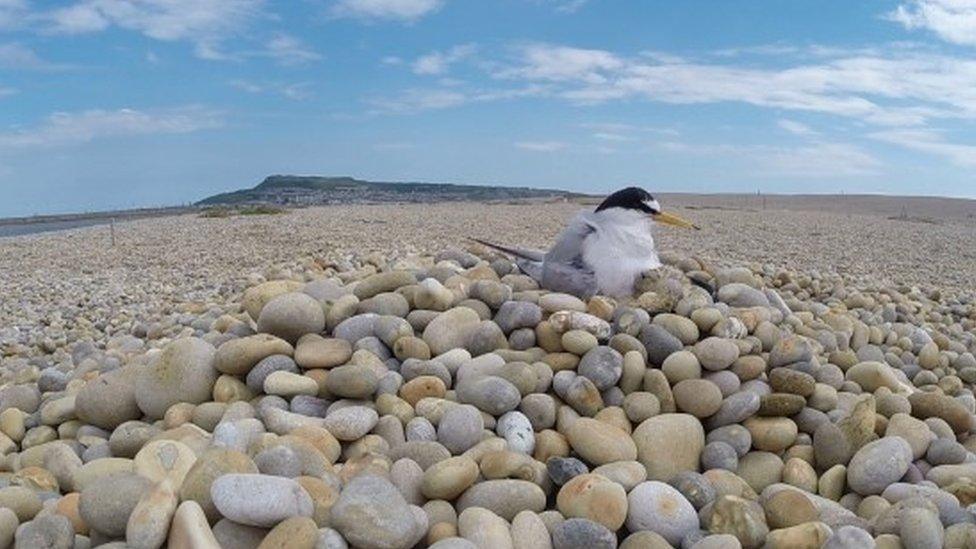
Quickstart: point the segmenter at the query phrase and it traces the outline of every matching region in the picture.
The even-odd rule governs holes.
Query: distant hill
[[[310,205],[364,203],[472,201],[502,200],[532,198],[570,198],[582,195],[565,191],[518,187],[502,187],[411,182],[376,182],[360,180],[350,177],[335,177],[272,175],[253,188],[213,195],[196,203],[201,206],[255,203],[286,205]]]

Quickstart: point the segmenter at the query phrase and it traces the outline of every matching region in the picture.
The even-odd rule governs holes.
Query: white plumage
[[[552,291],[564,292],[587,298],[597,293],[615,297],[626,297],[633,294],[635,284],[646,271],[660,267],[661,263],[656,252],[652,231],[655,221],[690,228],[698,227],[674,215],[661,212],[658,202],[642,189],[631,187],[612,194],[593,212],[581,212],[573,218],[548,251],[509,248],[476,239],[480,243],[516,256],[516,262],[524,272],[539,282],[542,287]]]

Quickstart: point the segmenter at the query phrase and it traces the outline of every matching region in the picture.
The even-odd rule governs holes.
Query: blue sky
[[[604,192],[626,184],[640,184],[652,191],[929,194],[976,197],[976,0],[815,1],[431,0],[0,0],[0,216],[186,203],[220,191],[249,187],[272,173],[347,175],[371,179],[538,186]]]

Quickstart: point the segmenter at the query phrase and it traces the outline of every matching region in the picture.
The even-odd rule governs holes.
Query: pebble
[[[437,438],[448,450],[455,454],[466,451],[480,441],[484,425],[482,416],[478,409],[470,405],[461,405],[448,408],[444,413],[437,426]]]
[[[899,437],[885,437],[876,441],[869,443],[857,451],[851,459],[847,469],[847,485],[860,495],[881,494],[886,487],[902,478],[907,471],[912,461],[912,450],[909,444],[903,439]]]
[[[386,479],[371,475],[361,475],[352,479],[343,489],[331,512],[331,524],[347,541],[356,546],[386,548],[394,549],[399,548],[405,549],[414,545],[426,531],[426,520],[420,525],[417,517],[399,491]]]
[[[244,474],[230,473],[216,478],[211,485],[211,497],[215,507],[223,516],[241,524],[263,527],[271,527],[285,519],[298,516],[311,517],[313,512],[313,504],[307,492],[294,480],[280,477],[256,474]]]
[[[597,522],[581,518],[571,518],[556,525],[552,532],[552,548],[557,549],[615,549],[617,545],[616,534]]]
[[[589,463],[596,466],[619,461],[631,461],[637,459],[637,447],[630,435],[617,427],[591,418],[580,418],[574,422],[567,432],[567,438],[573,450]]]
[[[142,369],[136,378],[135,385],[135,397],[138,407],[150,418],[161,418],[168,408],[174,404],[184,402],[195,404],[206,402],[209,398],[218,375],[217,370],[213,367],[215,348],[210,344],[200,339],[191,337],[180,339],[166,346],[151,365]]]
[[[612,531],[618,530],[624,523],[628,515],[628,502],[627,495],[623,487],[601,475],[590,473],[576,476],[564,484],[559,490],[556,501],[557,509],[566,517],[584,518],[601,524]]]
[[[649,480],[667,481],[675,474],[682,471],[698,471],[701,452],[705,444],[704,430],[696,417],[686,414],[662,414],[646,420],[637,427],[632,434],[637,450],[637,459],[647,468]]]
[[[626,521],[627,527],[632,533],[645,530],[657,533],[673,545],[678,545],[684,537],[698,528],[698,517],[694,507],[679,491],[665,483],[651,480],[640,484],[627,495],[629,505]]]
[[[272,299],[262,308],[257,321],[257,328],[259,332],[271,334],[292,343],[297,342],[299,338],[306,334],[319,333],[325,329],[325,315],[320,303],[307,294],[295,292],[282,294]]]

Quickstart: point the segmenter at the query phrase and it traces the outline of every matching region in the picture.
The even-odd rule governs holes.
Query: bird
[[[652,229],[655,224],[664,224],[689,229],[701,230],[698,226],[674,214],[662,211],[660,204],[649,192],[639,187],[627,187],[608,195],[594,211],[580,211],[568,224],[548,251],[505,246],[477,238],[470,239],[487,247],[515,257],[516,265],[543,288],[551,291],[571,294],[586,299],[597,294],[620,298],[630,297],[644,272],[661,267],[661,262],[656,252]]]

